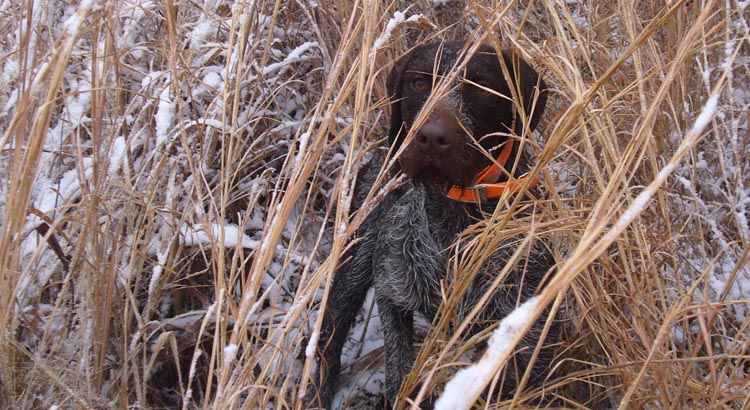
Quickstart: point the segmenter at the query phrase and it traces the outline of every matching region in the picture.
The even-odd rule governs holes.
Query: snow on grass
[[[383,32],[374,42],[370,54],[371,59],[377,51],[385,46],[392,36],[393,31],[400,25],[404,23],[416,22],[424,16],[420,14],[414,14],[407,19],[402,11],[396,11],[389,20]]]
[[[709,139],[700,146],[690,163],[677,167],[674,172],[674,179],[683,194],[682,201],[674,203],[674,210],[682,216],[689,215],[697,221],[686,228],[688,234],[678,248],[678,257],[684,262],[678,265],[677,275],[685,283],[690,283],[699,278],[705,278],[706,286],[697,287],[695,294],[696,303],[726,303],[727,317],[739,323],[744,323],[750,313],[750,268],[747,258],[743,258],[743,248],[750,238],[750,224],[747,217],[750,212],[750,187],[746,176],[750,168],[742,153],[746,149],[741,135],[746,135],[749,124],[747,116],[734,114],[748,109],[746,80],[740,79],[734,73],[748,60],[737,53],[737,42],[728,41],[719,55],[719,61],[715,65],[702,68],[704,88],[712,89],[711,81],[717,77],[711,73],[719,71],[725,72],[729,86],[724,93],[716,93],[707,98],[688,133],[698,135],[708,129],[717,135],[715,140]],[[748,32],[744,22],[734,27],[741,32]],[[685,109],[690,111],[690,106],[686,104]],[[680,137],[673,135],[672,141]],[[743,64],[736,63],[743,59]]]
[[[294,29],[273,25],[284,20],[262,4],[234,3],[232,10],[245,10],[244,21],[258,20],[260,26],[244,33],[249,48],[238,54],[239,42],[230,55],[229,37],[240,32],[221,4],[181,7],[176,26],[180,69],[189,76],[171,78],[172,56],[165,52],[168,14],[163,3],[146,1],[108,3],[106,13],[86,17],[98,4],[87,0],[74,6],[38,0],[25,3],[4,2],[2,8],[22,22],[8,21],[16,45],[6,43],[0,98],[0,127],[8,125],[26,92],[34,99],[45,93],[44,83],[58,67],[66,71],[58,97],[46,105],[55,111],[45,139],[29,207],[60,223],[55,234],[66,254],[79,255],[75,279],[100,268],[92,265],[98,255],[87,253],[118,243],[106,257],[117,272],[116,294],[138,294],[126,320],[154,319],[139,311],[144,293],[162,300],[148,300],[161,307],[172,293],[159,291],[170,284],[170,270],[176,266],[174,242],[188,247],[215,246],[258,250],[260,232],[265,228],[265,195],[272,190],[270,182],[280,171],[267,162],[283,160],[288,137],[299,135],[301,162],[312,134],[300,134],[314,120],[306,117],[315,101],[309,97],[325,74],[320,70],[318,44],[303,23]],[[41,220],[31,213],[23,232],[19,232],[21,260],[37,252],[39,261],[21,267],[32,272],[18,280],[17,314],[32,316],[51,311],[46,299],[60,297],[56,292],[76,292],[75,298],[86,298],[93,287],[60,285],[67,277],[48,245],[33,230]],[[275,319],[294,296],[295,284],[291,278],[301,264],[312,270],[316,265],[308,251],[301,247],[294,219],[277,222],[289,224],[277,249],[265,249],[274,254],[262,283],[276,311],[267,310],[262,299],[254,303],[258,311],[274,313],[253,318],[260,327]],[[218,221],[213,201],[216,186],[225,183],[225,170],[237,170],[238,184],[231,186],[231,196],[252,200],[228,221]],[[76,310],[67,308],[66,294],[53,319],[70,324],[78,314],[89,315],[86,304],[76,302]],[[244,146],[236,162],[212,162],[232,138]],[[0,166],[5,173],[15,150],[23,150],[23,138],[7,138]],[[141,349],[154,333],[138,326],[126,343],[132,351]],[[53,65],[58,44],[73,47],[72,57],[67,64]],[[67,335],[71,345],[84,346],[98,335],[84,333]],[[177,129],[184,131],[186,145],[176,144],[164,150]],[[236,361],[237,344],[224,349],[226,364]],[[230,120],[225,110],[235,97],[239,113]],[[192,360],[189,377],[201,378],[201,367]],[[92,247],[82,232],[101,234]],[[237,94],[225,99],[221,92],[229,83]],[[191,114],[183,116],[176,109],[185,101]],[[260,87],[249,83],[253,75],[264,76]],[[92,188],[94,201],[82,197],[83,188]],[[241,281],[229,285],[233,291],[242,292]],[[106,25],[107,36],[81,34],[95,33]],[[108,387],[118,383],[108,375],[103,376]],[[82,364],[90,365],[90,355],[80,355]],[[249,135],[244,140],[234,133],[238,128]],[[118,313],[117,307],[95,315]],[[101,98],[92,103],[92,88]],[[66,329],[49,325],[44,331]],[[139,397],[140,403],[149,403],[150,397]],[[285,128],[279,132],[267,132],[277,126]],[[197,349],[194,358],[208,354]],[[162,324],[174,318],[158,317]],[[124,362],[123,357],[113,357],[114,362]],[[194,221],[217,221],[202,225]],[[39,403],[51,403],[44,396]],[[339,148],[331,147],[331,157]],[[339,121],[352,121],[344,115]]]
[[[126,159],[127,153],[127,145],[124,137],[119,136],[114,139],[110,148],[109,161],[110,166],[108,171],[110,178],[115,178],[121,170]]]
[[[309,340],[305,348],[305,356],[309,358],[313,358],[318,347],[318,341],[320,336],[320,332],[313,332],[310,336]]]
[[[453,378],[447,383],[441,396],[435,404],[435,410],[454,410],[470,408],[476,396],[485,388],[487,382],[493,375],[498,366],[501,359],[508,356],[515,345],[514,339],[520,338],[522,329],[533,319],[533,313],[539,301],[539,297],[532,297],[512,312],[500,322],[499,327],[494,330],[489,340],[486,352],[478,362],[457,372]]]
[[[719,98],[719,94],[714,94],[707,100],[699,115],[696,119],[692,128],[690,132],[694,135],[700,135],[709,123],[716,113],[718,105]]]
[[[312,49],[319,48],[319,43],[315,41],[308,41],[298,46],[286,55],[282,61],[276,63],[272,63],[267,65],[261,69],[262,76],[266,77],[275,72],[276,77],[283,75],[292,65],[309,60],[313,57],[305,55],[307,53]],[[250,78],[250,81],[255,80],[257,76]]]
[[[238,350],[238,346],[235,344],[230,344],[224,347],[224,365],[226,366],[232,363],[236,358],[236,357]]]
[[[188,36],[190,41],[191,48],[196,49],[200,49],[212,35],[216,31],[215,25],[216,23],[208,19],[202,19],[195,25],[194,29],[190,32]]]
[[[750,313],[750,260],[741,261],[733,255],[727,255],[717,259],[711,266],[711,270],[708,277],[708,282],[714,295],[725,295],[722,299],[728,302],[737,302],[730,308],[737,323],[745,323]],[[716,296],[711,299],[718,299]]]
[[[208,72],[203,76],[203,81],[206,85],[215,89],[220,90],[223,83],[223,79],[219,73],[213,72]]]
[[[168,251],[164,251],[157,254],[157,260],[155,264],[149,281],[148,294],[150,297],[154,295],[159,286],[164,267],[167,261],[168,256]]]
[[[92,248],[80,232],[101,228],[105,238],[124,245],[110,256],[119,273],[116,292],[134,293],[127,306],[142,303],[132,281],[148,271],[152,275],[140,284],[157,297],[162,286],[175,286],[164,272],[178,264],[169,251],[174,240],[187,247],[216,246],[274,252],[261,283],[266,300],[247,294],[256,315],[247,318],[255,328],[270,326],[289,310],[297,289],[300,266],[314,273],[318,258],[325,257],[327,236],[314,253],[303,247],[298,224],[344,235],[348,225],[322,225],[323,208],[270,223],[286,225],[276,249],[267,249],[272,242],[262,238],[270,205],[282,194],[280,163],[293,144],[299,144],[295,164],[305,161],[314,133],[303,132],[335,115],[334,132],[352,125],[347,101],[337,113],[325,111],[322,118],[310,118],[323,72],[318,49],[323,47],[305,14],[280,16],[260,2],[223,4],[193,2],[180,9],[176,28],[179,61],[165,49],[166,17],[164,3],[149,1],[115,2],[108,15],[85,16],[97,4],[88,0],[76,5],[36,0],[24,3],[28,14],[19,13],[19,3],[4,1],[0,8],[6,15],[23,16],[23,24],[12,25],[10,38],[25,42],[15,53],[12,43],[2,64],[3,98],[0,121],[13,114],[26,90],[44,91],[45,82],[55,68],[52,49],[65,42],[77,41],[48,133],[30,205],[59,223],[65,252]],[[674,207],[704,229],[684,232],[693,242],[679,250],[682,263],[673,274],[687,283],[704,276],[705,303],[726,300],[730,319],[747,320],[750,277],[747,259],[742,260],[742,247],[750,235],[750,205],[746,158],[733,155],[742,151],[747,120],[739,115],[721,135],[723,153],[700,146],[693,164],[675,170],[675,189],[684,188],[683,205]],[[18,310],[28,315],[55,313],[46,330],[64,330],[75,318],[75,309],[40,302],[43,291],[55,297],[60,266],[46,250],[19,283]],[[241,219],[217,220],[216,207],[222,171],[205,157],[221,156],[239,128],[253,147],[245,153],[247,163],[220,162],[243,182],[226,190],[241,198],[260,196],[260,200],[239,211]],[[370,53],[392,46],[414,44],[400,30],[405,23],[433,24],[417,7],[384,16]],[[747,25],[742,17],[728,16],[744,34],[722,44],[717,64],[702,71],[707,86],[719,69],[731,80],[743,81],[746,74],[733,63],[745,45]],[[709,97],[691,129],[703,133],[714,115],[747,112],[748,90],[738,86],[728,95]],[[331,181],[345,159],[345,151],[333,145],[320,165],[308,196],[329,199]],[[378,315],[372,318],[362,345],[349,340],[342,362],[350,364],[383,345]],[[95,216],[93,225],[82,228],[82,187],[100,187],[101,214]],[[21,235],[20,253],[26,257],[47,246],[33,230],[41,219],[31,215]],[[378,394],[382,391],[383,370],[378,369],[373,377],[354,374],[350,387]],[[91,78],[98,77],[97,92],[105,92],[104,118],[91,120]],[[454,381],[461,396],[472,378],[492,367],[482,360]],[[127,343],[131,352],[145,351],[140,344],[152,337],[149,328],[136,326]],[[639,195],[620,221],[631,221],[649,205],[649,196]],[[488,355],[496,356],[510,345],[510,335],[493,334]],[[563,165],[556,177],[571,192],[578,188],[576,175]],[[189,146],[163,150],[176,129],[183,131]],[[237,344],[224,347],[224,365],[239,364]],[[96,33],[98,21],[114,22],[96,45],[87,33]],[[575,7],[573,18],[582,30],[590,23],[575,1],[566,2]],[[194,322],[196,310],[154,324]],[[199,378],[195,361],[210,354],[196,348],[188,376]],[[304,356],[312,357],[320,334],[311,332]],[[265,360],[269,364],[294,371],[287,359]],[[675,327],[675,336],[684,340],[697,330]],[[120,240],[108,229],[113,219],[123,228]],[[116,369],[104,376],[106,386],[117,386]],[[233,21],[253,22],[259,31],[235,27]],[[170,78],[173,65],[187,74],[184,78]],[[365,320],[359,319],[352,332],[358,340]],[[84,250],[80,270],[93,269]],[[189,116],[177,112],[177,102],[190,107]],[[11,138],[4,148],[9,153],[21,141]],[[246,35],[246,42],[229,43],[231,35]],[[729,2],[736,11],[744,10],[748,2]],[[76,298],[86,297],[86,286],[76,286]],[[98,141],[91,138],[93,120],[99,128]],[[518,324],[509,317],[504,325],[512,331]],[[295,8],[320,7],[315,3],[301,2]],[[64,342],[82,345],[79,334]],[[273,339],[283,349],[288,348],[289,340]],[[30,392],[44,404],[52,403],[37,392]],[[348,209],[351,195],[343,195],[342,204]],[[675,106],[688,112],[692,106],[687,102]],[[271,390],[282,391],[279,384],[268,383]],[[112,355],[112,364],[126,359]],[[443,5],[445,0],[434,0],[429,5]],[[120,345],[122,341],[112,339],[110,347]],[[145,399],[132,405],[154,404]],[[127,102],[118,106],[116,94]],[[91,59],[93,49],[99,56],[96,62]],[[233,289],[240,294],[242,280]],[[155,167],[163,159],[164,171]],[[229,100],[221,95],[231,89]],[[201,225],[194,221],[217,221]],[[561,162],[571,156],[563,152]],[[45,353],[31,350],[39,358]],[[28,62],[18,62],[23,54]]]
[[[50,181],[47,186],[40,189],[37,198],[34,203],[34,207],[43,213],[47,214],[51,213],[59,206],[70,203],[78,199],[81,193],[81,182],[79,179],[80,175],[78,169],[72,169],[65,172],[57,182]],[[93,170],[93,159],[85,157],[80,161],[83,168],[82,176],[87,179],[91,177]]]
[[[174,120],[176,102],[170,98],[170,87],[167,85],[162,91],[159,96],[158,110],[155,115],[156,129],[156,142],[157,146],[161,146],[166,142]]]
[[[229,224],[222,225],[212,222],[210,234],[201,228],[187,224],[183,225],[179,228],[179,237],[182,244],[186,246],[193,246],[210,245],[214,241],[219,239],[223,229],[224,236],[224,240],[221,246],[228,248],[235,248],[238,246],[248,249],[257,249],[259,242],[254,240],[244,233],[235,225]]]
[[[301,158],[303,158],[306,153],[308,144],[310,137],[310,132],[303,132],[299,138],[299,148],[297,154],[294,159],[293,166],[295,166],[299,163]]]

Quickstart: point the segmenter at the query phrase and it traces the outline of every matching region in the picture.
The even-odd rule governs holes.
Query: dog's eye
[[[428,88],[428,84],[424,77],[419,76],[414,78],[411,82],[412,87],[416,90],[419,91],[424,91]]]

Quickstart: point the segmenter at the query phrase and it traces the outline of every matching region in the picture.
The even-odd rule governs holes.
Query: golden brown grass
[[[462,238],[471,251],[458,254],[452,261],[470,276],[501,238],[520,232],[550,238],[560,264],[557,274],[540,296],[543,304],[562,310],[567,336],[557,350],[559,358],[543,389],[531,389],[506,402],[479,397],[476,407],[522,407],[539,394],[555,395],[569,408],[748,408],[750,400],[747,306],[750,285],[748,119],[748,14],[735,2],[698,1],[644,2],[512,2],[492,6],[483,2],[402,5],[385,2],[265,2],[230,4],[115,2],[74,11],[53,0],[3,5],[0,101],[2,222],[0,242],[0,404],[6,408],[68,407],[307,408],[302,398],[313,372],[308,339],[319,330],[331,275],[363,215],[380,198],[377,189],[360,212],[348,209],[353,182],[366,152],[385,135],[385,76],[391,62],[409,47],[427,39],[474,37],[500,48],[514,46],[543,73],[552,92],[538,140],[531,140],[547,197],[534,204],[511,202]],[[407,391],[438,392],[479,340],[461,343],[449,330],[452,303],[447,303],[418,357]],[[384,38],[390,20],[398,9],[421,18],[399,24]],[[535,218],[510,219],[507,209],[535,205]],[[702,110],[711,115],[704,129],[693,128]],[[457,299],[462,282],[446,293],[449,302]],[[380,37],[387,40],[383,48],[372,48]]]

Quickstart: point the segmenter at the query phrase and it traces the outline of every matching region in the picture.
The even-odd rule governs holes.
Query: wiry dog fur
[[[436,84],[460,62],[463,42],[430,43],[417,48],[399,60],[388,77],[388,89],[393,101],[389,139],[393,153],[408,140],[399,161],[400,169],[410,178],[406,184],[387,195],[360,227],[358,240],[345,257],[346,262],[335,272],[320,345],[324,352],[319,364],[319,400],[324,408],[330,408],[337,389],[344,342],[369,289],[373,286],[385,336],[386,396],[389,401],[395,400],[402,380],[413,366],[413,315],[419,312],[431,320],[441,302],[441,282],[454,277],[447,263],[447,252],[459,234],[482,217],[479,204],[459,202],[444,195],[449,186],[471,186],[476,174],[492,162],[485,153],[495,156],[510,132],[523,136],[524,121],[513,106],[511,86],[521,101],[517,105],[530,117],[526,123],[532,130],[538,122],[546,101],[545,86],[536,71],[510,51],[503,52],[502,57],[509,77],[507,81],[500,60],[492,47],[484,46],[466,62],[465,68],[449,84],[448,91],[426,111],[424,105]],[[544,246],[536,246],[532,259],[518,263],[476,322],[487,324],[501,319],[534,293],[555,262]],[[515,249],[504,245],[492,255],[460,303],[459,312],[467,313],[486,291],[494,276],[500,272]],[[517,379],[524,373],[537,342],[541,324],[537,324],[507,367],[503,391],[512,393]],[[361,174],[357,197],[367,192],[382,162],[378,157]],[[543,353],[535,362],[530,383],[538,381],[548,371],[549,357]],[[517,177],[529,168],[522,153],[518,162],[506,165],[507,170],[515,169]],[[517,139],[514,144],[511,160],[515,159],[519,149]],[[421,110],[425,121],[413,129]],[[494,209],[496,202],[480,204],[486,210]]]

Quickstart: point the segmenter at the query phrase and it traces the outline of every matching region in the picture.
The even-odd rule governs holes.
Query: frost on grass
[[[411,23],[419,21],[425,17],[420,14],[414,14],[407,18],[402,11],[396,11],[389,20],[384,30],[374,42],[371,49],[370,58],[373,58],[374,54],[380,49],[386,46],[391,37],[394,30],[400,25],[404,23]]]
[[[227,345],[224,349],[224,365],[226,366],[230,364],[235,360],[238,350],[238,346],[235,344],[229,344],[231,345]]]
[[[227,248],[234,248],[238,246],[249,249],[254,249],[258,247],[258,241],[252,239],[241,231],[236,225],[220,225],[215,223],[211,225],[211,232],[210,234],[202,229],[194,226],[184,225],[179,229],[180,241],[186,246],[194,246],[209,245],[212,243],[218,243]],[[218,239],[223,237],[223,242],[218,242]]]
[[[308,20],[300,22],[299,8],[275,10],[272,3],[190,3],[170,17],[163,3],[147,1],[114,2],[102,14],[99,3],[87,1],[74,5],[54,0],[47,2],[2,2],[3,14],[20,17],[8,20],[9,43],[4,42],[0,94],[0,122],[9,125],[27,91],[36,110],[53,69],[64,69],[57,97],[46,106],[54,110],[48,130],[44,130],[43,147],[33,186],[26,225],[18,235],[23,266],[30,273],[18,281],[17,326],[39,323],[17,343],[33,350],[42,337],[61,342],[40,353],[40,364],[47,356],[86,367],[82,373],[102,375],[97,394],[122,381],[112,378],[131,357],[130,367],[153,364],[149,390],[136,394],[137,382],[122,385],[144,405],[180,406],[168,399],[183,387],[187,401],[200,390],[176,385],[166,386],[177,363],[149,350],[152,341],[174,331],[187,358],[180,377],[202,378],[205,370],[197,360],[211,353],[198,345],[194,317],[214,301],[215,277],[210,270],[217,247],[229,255],[245,253],[240,267],[230,266],[241,274],[252,261],[248,256],[259,248],[272,192],[284,192],[278,183],[294,135],[301,135],[302,153],[310,140],[302,131],[309,128],[314,101],[309,91],[322,89],[323,77],[320,48]],[[284,232],[259,283],[259,294],[250,293],[259,312],[252,318],[254,332],[268,332],[292,302],[302,266],[312,271],[316,265],[298,226],[306,195],[289,220],[279,220]],[[90,318],[121,314],[111,321],[133,329],[126,343],[111,338],[101,352],[113,371],[92,370],[91,355],[80,350],[100,341]],[[53,233],[67,255],[77,255],[75,268],[66,273],[46,242],[34,230],[44,218],[60,224]],[[331,175],[342,161],[340,145],[330,145],[320,163],[321,175]],[[121,304],[95,306],[102,294],[130,297],[126,313]],[[310,189],[309,196],[326,198],[334,182],[326,180]],[[54,58],[60,44],[73,47],[70,60],[57,67]],[[46,389],[29,391],[29,397],[41,397],[34,407],[56,402]],[[8,167],[7,153],[17,149],[20,139],[4,139],[6,154],[0,161],[1,172]],[[240,275],[225,290],[228,298],[238,297],[245,279]],[[318,215],[305,215],[306,227],[318,234],[321,223]],[[177,44],[169,44],[167,27],[175,30]],[[336,114],[342,125],[353,122],[345,113]],[[234,22],[259,22],[249,31]],[[102,290],[107,278],[114,278],[114,289]],[[91,380],[73,377],[74,382],[93,387]],[[295,20],[292,28],[270,23]],[[7,184],[0,184],[1,195],[6,196]],[[175,17],[176,26],[168,26],[167,19]],[[165,396],[153,397],[164,386]],[[55,336],[36,336],[53,330]],[[71,323],[82,323],[79,333]],[[196,290],[179,296],[184,289]]]
[[[100,405],[126,390],[132,407],[181,407],[155,395],[162,389],[167,399],[180,390],[186,407],[211,401],[202,396],[201,384],[167,384],[170,369],[178,369],[183,380],[209,377],[200,360],[223,350],[198,344],[197,330],[209,305],[212,313],[219,277],[235,275],[225,290],[227,305],[216,311],[231,312],[245,296],[252,314],[242,323],[257,340],[223,348],[226,363],[242,372],[242,351],[251,353],[266,373],[288,378],[261,381],[283,401],[286,387],[298,375],[292,355],[294,340],[301,341],[308,319],[287,314],[305,311],[294,295],[328,252],[330,235],[345,235],[346,223],[336,226],[325,219],[347,148],[340,143],[328,144],[289,219],[268,217],[279,214],[276,200],[284,195],[287,163],[302,164],[318,146],[317,126],[330,123],[330,135],[347,139],[346,130],[355,125],[351,105],[334,94],[321,103],[319,97],[328,73],[322,55],[335,52],[339,39],[325,30],[340,22],[317,2],[188,2],[170,12],[164,2],[145,1],[85,2],[78,4],[51,0],[24,2],[3,1],[0,9],[7,18],[0,92],[0,125],[8,127],[27,97],[32,100],[28,114],[35,114],[54,69],[65,71],[51,107],[54,111],[44,139],[25,226],[18,234],[17,250],[24,276],[18,278],[15,317],[7,334],[19,335],[13,342],[35,361],[16,382],[27,387],[25,407],[44,407],[82,397],[95,397]],[[748,31],[746,17],[734,12],[722,16],[733,30],[718,47],[717,59],[699,58],[707,91],[722,72],[733,84],[719,99],[695,103],[700,95],[675,107],[689,113],[715,104],[716,122],[697,114],[695,124],[711,134],[688,161],[676,169],[666,194],[674,220],[690,222],[675,240],[675,269],[667,272],[681,289],[698,279],[705,280],[695,295],[696,304],[716,303],[723,309],[718,320],[740,324],[749,316],[750,274],[743,246],[750,236],[750,171],[746,157],[748,100],[746,42]],[[430,24],[432,16],[417,4],[406,11],[380,15],[371,52],[397,45],[412,45],[403,25]],[[54,233],[67,254],[78,256],[74,268],[67,272],[35,229],[42,221],[41,216],[59,224]],[[382,336],[376,313],[361,346],[353,342],[345,348],[344,362],[350,364],[381,347]],[[382,369],[361,378],[355,374],[338,399],[359,387],[375,395],[382,391]],[[186,362],[177,363],[152,350],[154,339],[174,335]],[[588,5],[563,1],[580,32],[588,30]],[[538,15],[518,6],[507,14],[509,21],[527,21],[524,31],[537,30]],[[4,140],[0,167],[5,171],[15,150],[24,149],[20,137]],[[62,362],[64,393],[38,383]],[[117,339],[118,329],[104,346],[97,325],[129,329],[124,341]],[[242,275],[261,253],[270,258],[260,275],[249,278]],[[70,61],[58,66],[53,57],[60,46],[73,47]],[[574,191],[579,178],[564,167],[557,176]],[[616,55],[627,36],[621,28],[610,35]],[[698,328],[687,326],[673,331],[678,340],[689,340]],[[210,314],[207,332],[215,334],[217,323],[235,318]],[[311,118],[318,104],[330,107],[335,102],[340,109]],[[272,227],[281,229],[281,237],[272,243],[263,234]],[[152,363],[150,379],[140,383],[135,375]],[[311,358],[318,333],[313,331],[304,355]],[[739,12],[747,8],[747,1],[726,3]],[[0,184],[0,197],[12,197],[7,184]],[[109,274],[116,279],[114,289],[104,289]],[[361,316],[352,334],[365,332]],[[95,305],[106,294],[116,303]],[[306,289],[312,301],[320,298],[315,289]],[[637,209],[648,209],[640,197],[635,203]],[[245,397],[247,384],[233,391]],[[343,195],[343,205],[348,209],[351,195]],[[249,282],[258,288],[242,295]],[[679,143],[686,129],[672,137]],[[215,254],[228,255],[220,265]],[[94,366],[95,355],[106,367]],[[331,21],[311,20],[323,15]],[[445,2],[426,2],[431,7]]]
[[[174,119],[176,102],[171,99],[169,86],[167,84],[159,96],[158,110],[155,115],[156,129],[156,140],[157,146],[162,145],[167,139],[170,131],[172,127],[172,123]]]
[[[507,357],[515,345],[514,340],[521,336],[522,328],[533,320],[533,313],[539,301],[538,297],[532,297],[501,321],[498,328],[494,330],[489,340],[486,352],[478,362],[457,372],[455,376],[447,383],[443,392],[435,406],[435,410],[450,410],[467,409],[472,406],[474,397],[484,389],[488,380],[493,376],[495,369],[499,367],[499,362],[503,357]]]
[[[683,284],[688,284],[698,280],[704,281],[704,285],[697,287],[694,297],[696,303],[720,303],[728,314],[719,316],[721,326],[740,326],[750,315],[750,262],[744,248],[750,239],[750,177],[750,163],[746,157],[747,143],[746,137],[750,129],[746,113],[750,110],[750,89],[747,80],[750,58],[737,52],[735,42],[727,42],[718,60],[702,67],[704,89],[713,91],[714,72],[725,72],[729,85],[720,93],[713,94],[705,100],[691,130],[694,134],[704,132],[708,135],[694,150],[694,154],[677,167],[673,175],[674,186],[679,195],[671,204],[675,218],[692,221],[685,228],[684,235],[679,238],[675,256],[680,263],[666,269],[666,275]],[[731,15],[729,27],[746,36],[749,31],[746,22],[737,15]],[[682,136],[674,133],[670,140],[679,142]],[[697,332],[698,328],[691,328],[690,332]]]

